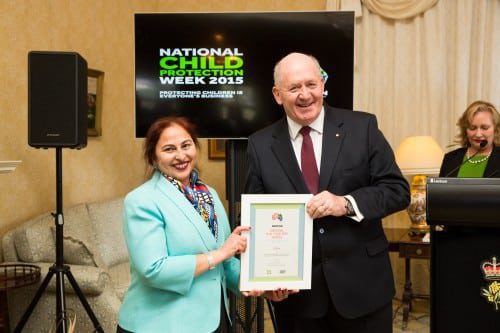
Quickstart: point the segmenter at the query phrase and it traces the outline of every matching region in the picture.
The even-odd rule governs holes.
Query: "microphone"
[[[480,143],[479,148],[477,151],[466,159],[460,164],[445,175],[444,177],[448,177],[456,171],[463,165],[468,162],[468,161],[474,157],[481,151],[482,151],[487,144],[488,142],[487,140],[483,139]]]

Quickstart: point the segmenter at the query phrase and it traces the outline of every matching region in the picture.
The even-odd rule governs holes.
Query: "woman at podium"
[[[461,147],[448,153],[444,156],[439,175],[441,177],[478,178],[487,178],[496,177],[500,178],[500,115],[495,106],[490,103],[483,101],[475,101],[467,107],[457,123],[459,130],[456,141]]]

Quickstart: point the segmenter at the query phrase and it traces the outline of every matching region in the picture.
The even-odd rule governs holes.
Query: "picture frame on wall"
[[[88,78],[88,91],[87,98],[88,110],[87,114],[88,126],[87,132],[88,136],[101,136],[102,132],[101,124],[102,112],[103,92],[102,85],[103,87],[104,72],[97,70],[89,68],[87,76]]]
[[[214,160],[224,160],[225,158],[225,140],[223,139],[208,139],[208,155],[209,159]]]

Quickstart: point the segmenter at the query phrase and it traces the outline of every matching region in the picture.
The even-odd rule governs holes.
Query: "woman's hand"
[[[250,230],[250,226],[239,226],[233,230],[233,231],[221,247],[217,251],[222,255],[222,261],[232,257],[236,254],[243,253],[246,249],[247,245],[247,241],[246,237],[241,235],[242,232],[246,232]]]
[[[250,226],[240,226],[234,229],[234,230],[219,249],[206,253],[202,253],[197,255],[196,262],[196,266],[195,270],[194,275],[197,276],[218,265],[237,254],[246,251],[247,241],[246,237],[242,236],[241,233],[246,232],[250,230]]]

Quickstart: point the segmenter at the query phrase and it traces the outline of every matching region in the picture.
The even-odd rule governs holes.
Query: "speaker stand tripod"
[[[56,275],[56,333],[66,333],[68,328],[65,299],[64,278],[66,276],[78,298],[85,309],[93,324],[96,332],[104,333],[102,328],[71,272],[70,267],[64,264],[63,230],[64,220],[62,208],[62,147],[56,147],[56,213],[51,214],[55,217],[56,235],[56,263],[50,267],[47,274],[26,311],[15,328],[13,333],[19,333],[21,332],[53,276]]]

